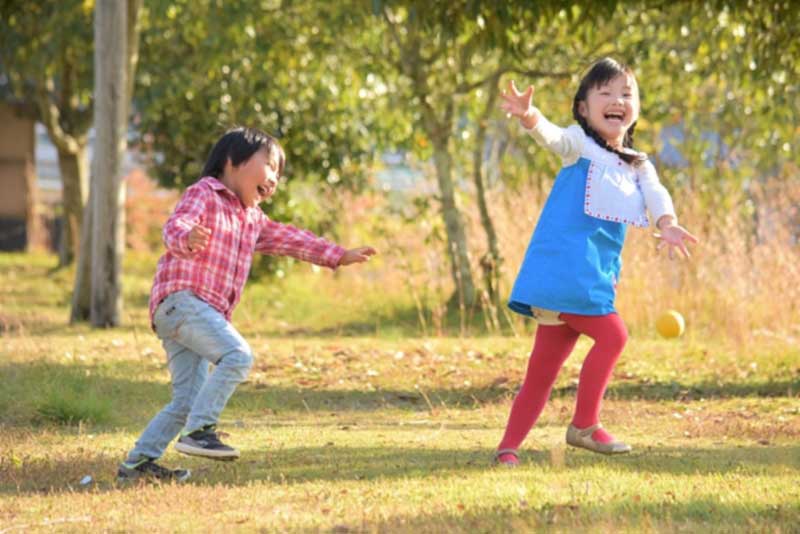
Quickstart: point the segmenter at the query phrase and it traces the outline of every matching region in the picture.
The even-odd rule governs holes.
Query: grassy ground
[[[66,326],[71,273],[52,271],[53,257],[0,254],[0,532],[58,531],[290,531],[369,532],[373,531],[478,532],[589,529],[593,531],[749,531],[798,532],[800,514],[800,349],[791,339],[769,337],[738,347],[724,339],[708,339],[691,331],[678,341],[664,341],[635,331],[616,370],[603,411],[604,424],[635,447],[632,455],[610,458],[564,447],[563,436],[573,408],[576,379],[588,343],[582,340],[558,380],[552,400],[524,446],[523,467],[514,470],[491,468],[490,459],[525,367],[532,325],[519,335],[477,335],[468,338],[418,337],[413,304],[398,293],[347,300],[348,281],[304,270],[278,282],[252,283],[235,318],[258,357],[249,381],[237,391],[223,415],[221,427],[243,454],[237,463],[216,463],[189,458],[168,450],[163,463],[193,470],[189,484],[116,487],[115,468],[151,416],[169,399],[168,377],[159,343],[146,326],[146,300],[154,258],[130,258],[126,270],[126,326],[108,331]]]

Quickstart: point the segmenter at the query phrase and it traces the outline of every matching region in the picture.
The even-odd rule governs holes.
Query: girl
[[[174,438],[181,433],[175,449],[185,454],[220,460],[232,460],[239,457],[239,451],[221,441],[215,428],[220,414],[235,389],[247,376],[254,360],[250,347],[229,321],[247,279],[254,252],[276,255],[285,255],[331,268],[367,261],[376,252],[371,246],[347,250],[308,231],[271,221],[258,206],[275,192],[284,164],[284,152],[275,139],[259,130],[239,127],[226,132],[213,147],[199,181],[186,190],[164,228],[165,252],[158,263],[150,298],[150,317],[153,328],[165,348],[172,385],[172,400],[150,422],[118,470],[118,481],[127,481],[143,478],[184,481],[190,476],[189,470],[164,468],[155,462]],[[209,362],[215,365],[213,372],[209,372]]]
[[[562,129],[549,122],[532,103],[533,87],[520,94],[512,81],[500,107],[510,116],[517,117],[524,128],[541,145],[560,155],[563,163],[538,222],[508,303],[513,311],[535,318],[539,324],[524,383],[513,403],[507,427],[495,455],[495,461],[508,466],[518,466],[518,448],[541,413],[559,371],[581,334],[591,337],[595,343],[587,355],[580,374],[575,414],[565,436],[568,444],[604,454],[628,453],[632,447],[615,439],[598,423],[601,401],[614,366],[627,340],[627,331],[613,304],[621,266],[620,254],[628,225],[646,227],[648,209],[663,241],[658,246],[668,245],[671,258],[675,249],[688,258],[687,244],[698,240],[678,224],[672,202],[646,155],[633,149],[633,136],[640,109],[637,83],[630,69],[607,57],[595,63],[582,80],[573,101],[573,115],[578,124]]]

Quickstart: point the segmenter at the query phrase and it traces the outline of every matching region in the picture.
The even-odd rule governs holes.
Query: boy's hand
[[[665,246],[669,246],[669,258],[674,259],[674,249],[677,249],[687,259],[691,256],[687,247],[687,243],[698,243],[699,239],[679,225],[675,224],[671,217],[667,220],[662,224],[659,220],[659,233],[657,236],[662,240],[657,247],[658,251]]]
[[[533,128],[538,123],[538,110],[531,105],[534,88],[530,85],[523,93],[519,92],[513,80],[509,82],[508,90],[502,92],[501,97],[503,101],[500,107],[504,111],[510,116],[519,118],[521,125],[527,129]]]
[[[193,227],[188,236],[188,247],[191,252],[201,251],[206,248],[210,240],[211,230],[199,224]]]
[[[361,247],[347,250],[340,260],[338,265],[343,266],[355,263],[359,263],[368,261],[370,256],[376,254],[376,250],[371,247]]]

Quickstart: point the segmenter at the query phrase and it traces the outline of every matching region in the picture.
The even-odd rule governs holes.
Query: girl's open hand
[[[684,228],[676,224],[670,223],[662,227],[659,232],[658,236],[661,240],[656,249],[661,250],[664,246],[668,247],[670,260],[674,258],[674,250],[676,249],[682,254],[684,258],[690,258],[690,254],[686,244],[691,243],[699,243],[698,238],[693,235]]]
[[[209,242],[211,235],[211,231],[210,229],[199,224],[197,224],[191,230],[188,237],[188,247],[191,252],[196,252],[205,249]]]
[[[371,247],[361,247],[347,250],[340,260],[338,265],[343,266],[355,263],[360,263],[368,261],[370,256],[376,254],[376,250]]]
[[[529,86],[524,92],[520,92],[517,88],[513,80],[509,82],[508,89],[501,94],[502,101],[500,106],[503,111],[512,116],[519,118],[522,125],[529,129],[536,125],[537,119],[536,110],[531,106],[533,91],[533,86]]]

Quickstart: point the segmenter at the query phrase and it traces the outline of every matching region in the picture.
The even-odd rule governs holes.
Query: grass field
[[[602,421],[612,432],[635,446],[632,455],[610,458],[564,447],[564,433],[572,412],[577,376],[589,342],[582,340],[561,374],[551,401],[524,446],[521,469],[492,468],[490,457],[502,433],[513,395],[524,372],[533,326],[527,322],[518,335],[474,332],[472,337],[419,337],[413,304],[401,290],[355,299],[344,298],[350,280],[302,269],[279,281],[251,282],[234,320],[257,354],[250,380],[236,391],[219,425],[243,454],[237,463],[217,463],[188,458],[169,449],[162,462],[193,470],[188,484],[116,486],[115,468],[152,415],[169,400],[168,377],[160,344],[147,326],[146,301],[155,257],[128,257],[125,277],[126,326],[108,331],[66,326],[71,272],[51,271],[56,259],[46,255],[0,254],[0,532],[73,531],[193,532],[198,531],[453,532],[552,531],[625,532],[799,532],[800,521],[800,343],[788,336],[757,336],[741,347],[725,336],[710,337],[691,325],[685,337],[667,342],[640,328],[633,331],[606,396]]]

